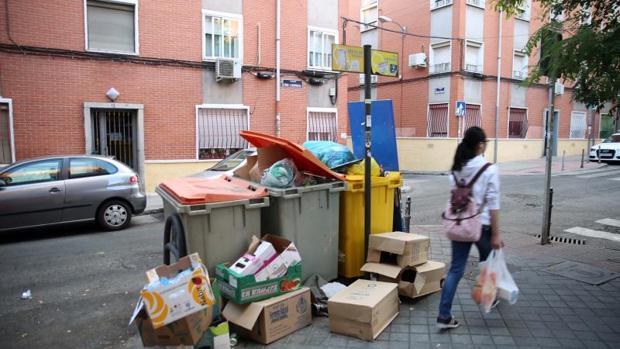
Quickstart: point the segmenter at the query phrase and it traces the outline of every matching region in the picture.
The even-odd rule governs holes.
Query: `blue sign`
[[[461,117],[465,116],[466,107],[466,103],[463,101],[456,101],[456,104],[455,113],[457,117]]]

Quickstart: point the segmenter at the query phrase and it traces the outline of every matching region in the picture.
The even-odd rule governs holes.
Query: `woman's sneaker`
[[[448,319],[442,319],[438,317],[437,320],[437,328],[441,330],[457,328],[460,324],[457,320],[452,317]]]

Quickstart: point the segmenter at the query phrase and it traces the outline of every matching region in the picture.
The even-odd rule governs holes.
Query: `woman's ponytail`
[[[476,156],[476,151],[479,144],[486,141],[486,136],[484,132],[480,127],[475,126],[468,129],[467,130],[464,137],[462,141],[458,146],[455,153],[453,164],[451,170],[454,171],[461,171],[463,167],[468,161]]]

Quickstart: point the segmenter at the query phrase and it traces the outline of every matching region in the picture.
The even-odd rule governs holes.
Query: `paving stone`
[[[580,341],[576,339],[567,339],[559,338],[560,343],[561,343],[564,348],[584,348],[583,343]]]
[[[411,334],[410,335],[410,342],[412,345],[412,347],[417,347],[416,343],[425,342],[430,342],[430,337],[428,333],[413,333]]]
[[[391,334],[390,332],[390,342],[396,341],[405,342],[409,342],[409,333],[396,333],[392,332]]]
[[[497,345],[515,345],[515,343],[512,337],[510,336],[492,336],[493,342]]]
[[[605,342],[597,341],[592,341],[584,340],[582,342],[585,348],[592,349],[601,349],[614,348],[618,348],[618,346],[615,346],[611,347],[604,343]]]
[[[473,335],[472,333],[471,337],[472,343],[475,345],[485,345],[483,344],[493,345],[494,343],[491,336],[485,335]]]
[[[451,336],[451,340],[452,342],[455,346],[461,344],[472,344],[472,340],[470,335],[466,335],[452,334]]]
[[[557,339],[553,338],[537,338],[537,341],[540,346],[545,347],[562,347],[562,345]]]
[[[532,335],[530,331],[525,327],[516,328],[512,327],[509,327],[509,331],[512,336],[518,336],[531,337]]]
[[[481,326],[470,326],[472,327],[468,327],[470,334],[475,335],[473,334],[482,335],[489,335],[489,330],[487,327]]]
[[[512,337],[514,341],[519,347],[524,346],[538,346],[538,342],[536,338],[535,337],[525,336],[514,336]]]
[[[409,325],[397,324],[392,324],[391,327],[390,332],[395,332],[408,333],[409,331]]]
[[[327,344],[331,347],[346,347],[348,339],[348,337],[335,334],[331,334]]]
[[[429,333],[429,326],[427,325],[410,325],[409,327],[409,331],[412,333]]]
[[[396,342],[390,341],[388,345],[388,348],[391,349],[409,349],[409,343],[407,342]]]
[[[509,336],[510,334],[508,328],[504,327],[491,327],[490,326],[489,331],[492,335]]]

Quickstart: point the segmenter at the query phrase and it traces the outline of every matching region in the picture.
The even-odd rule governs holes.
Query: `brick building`
[[[528,73],[528,66],[538,63],[538,52],[529,57],[523,52],[527,39],[541,26],[538,3],[526,2],[521,16],[508,19],[493,9],[490,0],[434,0],[412,1],[384,0],[362,0],[349,2],[349,21],[346,27],[347,45],[371,44],[374,48],[401,53],[402,79],[378,77],[372,89],[373,98],[393,100],[401,163],[406,168],[422,170],[445,170],[449,166],[458,137],[467,128],[474,125],[482,126],[490,138],[496,138],[496,99],[499,94],[498,123],[498,161],[538,158],[543,155],[546,112],[548,104],[548,90],[546,85],[538,85],[527,88],[520,85]],[[557,154],[580,154],[582,149],[587,149],[588,125],[592,126],[593,138],[606,135],[608,119],[604,112],[596,115],[582,104],[572,101],[572,90],[570,85],[557,84],[558,89],[564,91],[555,98],[557,128],[554,133]],[[349,100],[360,100],[363,95],[361,80],[349,78]],[[461,120],[461,133],[455,113],[456,101],[466,101],[466,114]],[[486,157],[493,160],[493,143],[489,143]],[[501,69],[498,75],[498,49],[501,39]],[[355,21],[378,26],[394,32],[384,31]],[[401,35],[403,29],[418,36]],[[501,86],[497,88],[497,75]]]
[[[280,135],[299,143],[309,139],[330,139],[341,142],[346,129],[347,77],[331,73],[330,45],[340,39],[340,17],[350,8],[347,0],[263,0],[259,1],[219,0],[87,0],[81,1],[53,0],[44,2],[5,0],[0,8],[0,116],[0,163],[51,154],[94,153],[113,155],[132,166],[145,178],[147,192],[163,179],[204,169],[220,158],[247,145],[237,134],[244,129]],[[279,65],[280,84],[276,77]]]

